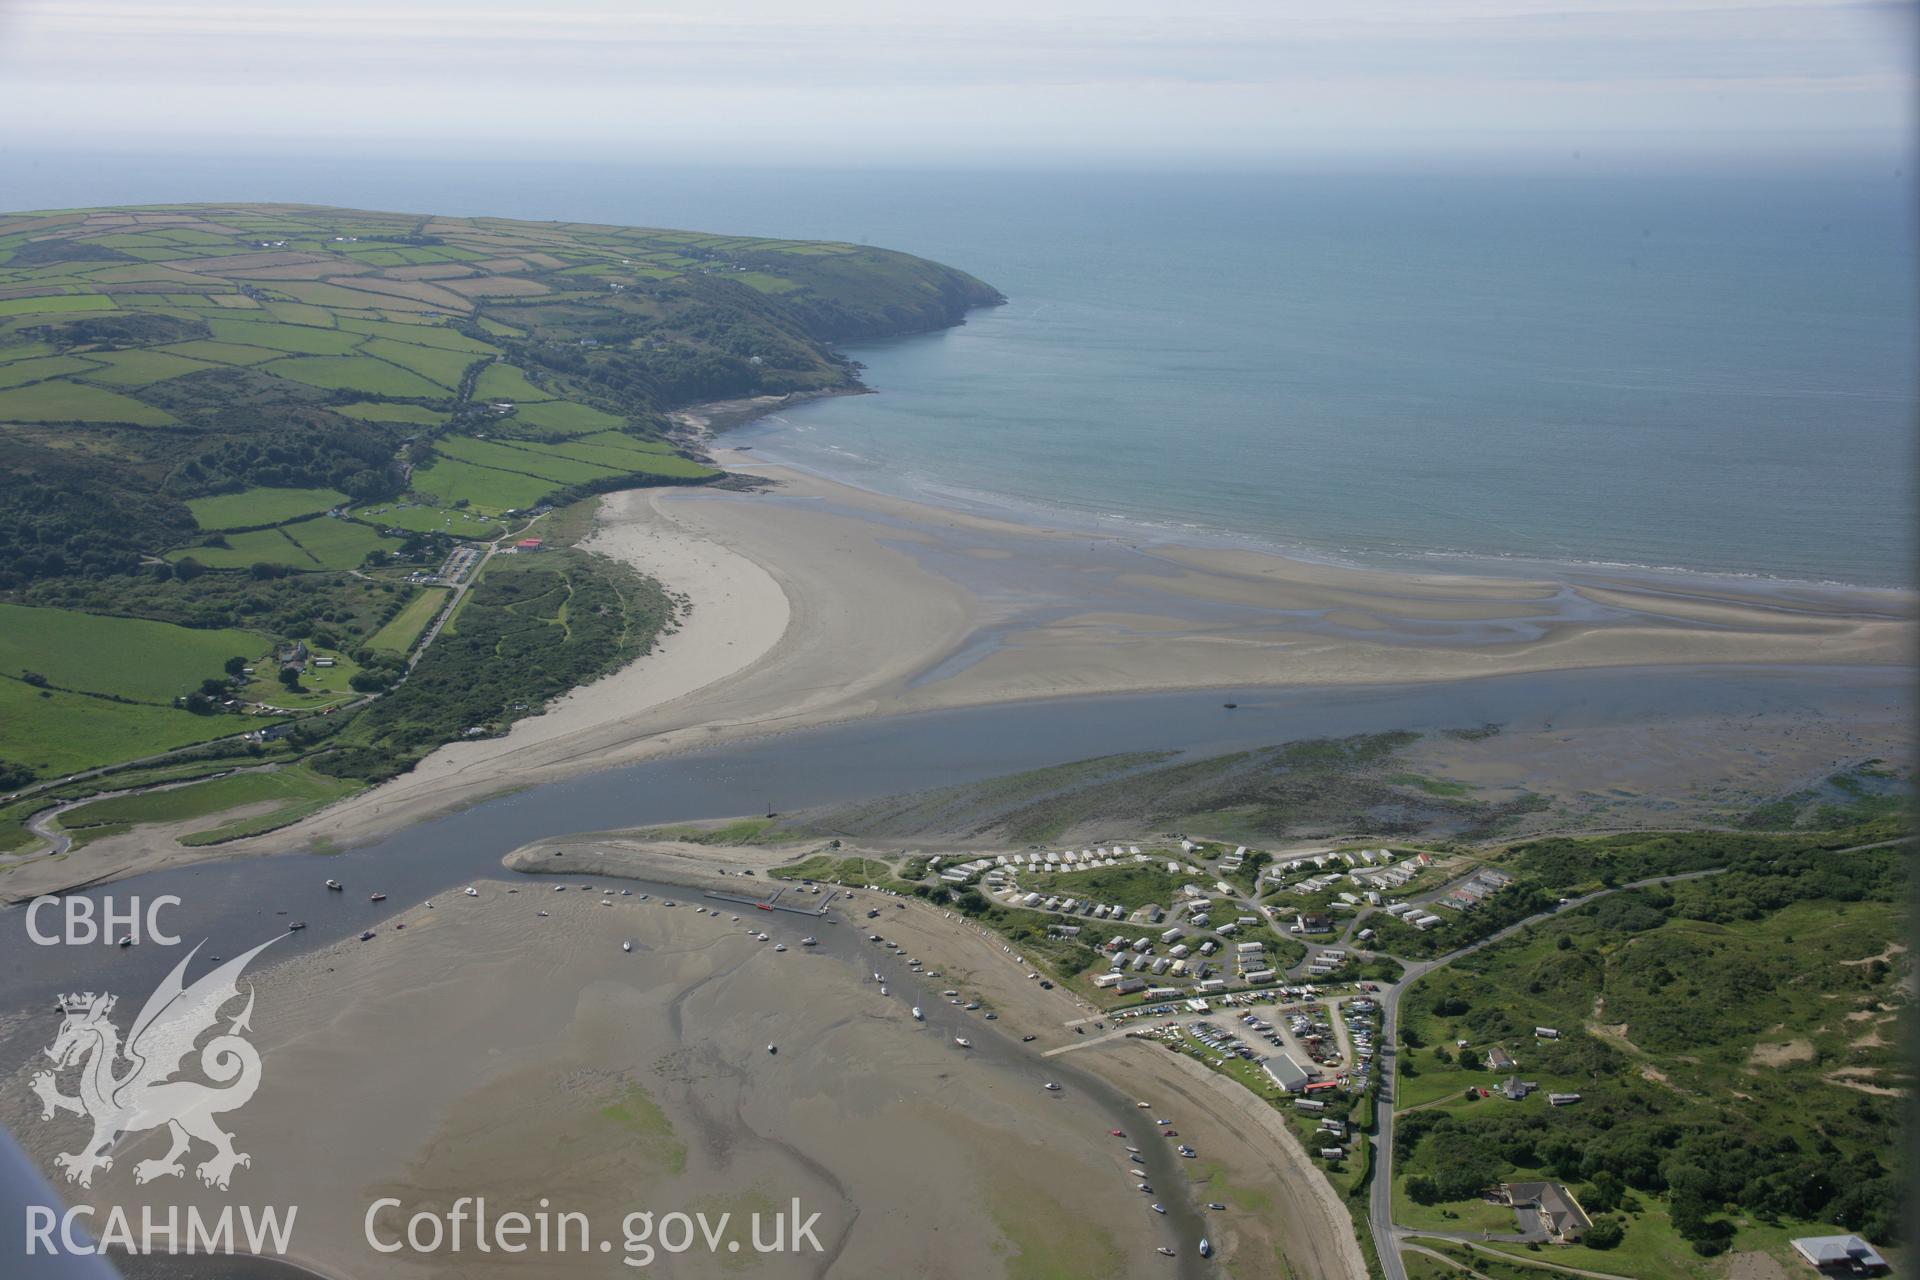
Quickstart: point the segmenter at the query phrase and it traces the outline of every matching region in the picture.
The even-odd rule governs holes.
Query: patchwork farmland
[[[585,224],[449,218],[263,203],[0,214],[0,611],[0,861],[40,843],[22,824],[49,795],[85,799],[85,774],[286,764],[304,770],[284,814],[401,771],[444,740],[502,729],[555,695],[642,654],[675,608],[654,583],[572,545],[591,527],[591,499],[620,488],[711,483],[723,474],[670,432],[669,412],[700,401],[853,388],[854,369],[831,344],[943,327],[997,294],[959,271],[881,249]],[[567,625],[522,626],[522,592],[542,600],[598,601],[591,622],[564,610]],[[95,810],[89,843],[186,800]],[[458,648],[420,640],[461,590]],[[490,629],[521,658],[481,663],[473,635]],[[485,546],[532,535],[546,554],[487,559]],[[218,800],[266,785],[256,781],[192,793]]]

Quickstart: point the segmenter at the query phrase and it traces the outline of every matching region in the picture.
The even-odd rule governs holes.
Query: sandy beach
[[[754,925],[790,946],[780,954],[725,915],[622,896],[602,907],[598,892],[552,893],[544,882],[514,878],[397,914],[370,943],[350,941],[258,972],[253,1037],[263,1064],[259,1093],[228,1121],[253,1164],[236,1172],[234,1192],[247,1203],[299,1206],[292,1257],[327,1274],[401,1276],[528,1274],[527,1256],[377,1254],[365,1241],[367,1208],[384,1199],[375,1234],[389,1242],[420,1209],[444,1213],[460,1196],[486,1197],[491,1215],[534,1210],[538,1200],[585,1214],[614,1250],[542,1255],[537,1275],[629,1275],[621,1219],[632,1211],[732,1213],[741,1241],[750,1215],[801,1205],[818,1213],[820,1249],[790,1256],[695,1250],[658,1267],[675,1275],[849,1276],[998,1274],[1015,1257],[1049,1275],[1174,1274],[1153,1249],[1173,1236],[1123,1173],[1111,1112],[1072,1087],[1048,1094],[1037,1058],[957,1048],[945,1006],[914,1022],[903,991],[882,997],[852,926],[755,913]],[[135,1187],[132,1165],[160,1153],[165,1140],[150,1132],[125,1142],[89,1194],[94,1204],[220,1204],[231,1198],[174,1177]],[[7,1123],[43,1162],[79,1139],[78,1122],[42,1123],[22,1070],[0,1092]],[[802,932],[832,932],[832,954],[798,946]]]
[[[1913,601],[1905,593],[1598,574],[1563,580],[1351,569],[1246,550],[1138,542],[1020,524],[898,500],[754,460],[751,452],[714,448],[724,466],[766,482],[761,492],[676,488],[629,491],[605,497],[588,547],[627,562],[692,602],[678,629],[633,665],[574,692],[499,738],[445,745],[407,774],[276,833],[225,845],[190,850],[159,829],[94,841],[84,868],[28,862],[9,878],[13,896],[210,857],[361,844],[496,794],[643,759],[806,727],[904,712],[1111,693],[1439,682],[1537,671],[1706,664],[1905,665],[1914,640]]]
[[[1150,545],[1019,525],[891,499],[716,449],[725,466],[774,483],[764,494],[682,489],[628,492],[607,499],[591,546],[629,561],[695,602],[683,630],[638,664],[578,692],[499,739],[442,748],[410,774],[293,827],[227,851],[359,842],[498,791],[710,743],[865,716],[1022,699],[1167,689],[1444,680],[1563,668],[1710,663],[1903,664],[1913,643],[1912,601],[1898,593],[1597,578],[1575,582],[1345,569],[1248,551]]]
[[[1346,1207],[1279,1116],[1251,1103],[1242,1087],[1155,1043],[1102,1037],[1096,1045],[1082,1038],[1099,1012],[1063,988],[1042,989],[1003,940],[950,911],[919,900],[857,893],[851,903],[855,930],[875,930],[942,973],[939,982],[999,1013],[1002,1033],[1036,1036],[1026,1047],[1040,1062],[1070,1050],[1072,1064],[1103,1077],[1129,1099],[1154,1101],[1156,1114],[1176,1115],[1184,1136],[1204,1157],[1180,1165],[1196,1202],[1225,1201],[1229,1211],[1207,1219],[1219,1264],[1242,1276],[1289,1275],[1305,1280],[1361,1280],[1366,1270]],[[737,889],[742,870],[763,871],[793,856],[793,850],[717,847],[603,834],[583,840],[544,841],[509,854],[504,865],[524,871],[661,879],[720,890]],[[880,909],[878,920],[860,920],[861,907]]]

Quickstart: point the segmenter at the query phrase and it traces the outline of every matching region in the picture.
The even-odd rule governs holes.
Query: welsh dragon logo
[[[241,1108],[253,1097],[262,1075],[259,1054],[240,1033],[249,1030],[254,996],[249,985],[245,1008],[199,1050],[200,1071],[218,1087],[191,1080],[173,1080],[203,1035],[218,1025],[222,1008],[239,996],[238,979],[247,963],[277,937],[227,962],[187,987],[181,979],[199,946],[195,947],[156,988],[132,1024],[124,1045],[110,1017],[117,1001],[113,995],[87,993],[63,997],[64,1022],[47,1053],[57,1067],[36,1074],[31,1083],[43,1104],[43,1120],[65,1111],[91,1118],[93,1135],[78,1151],[54,1157],[68,1181],[89,1188],[96,1170],[111,1170],[113,1161],[107,1150],[124,1134],[167,1126],[172,1146],[165,1156],[136,1163],[136,1183],[185,1174],[181,1157],[189,1154],[195,1139],[210,1145],[214,1154],[195,1169],[204,1185],[226,1190],[235,1168],[252,1163],[215,1120],[220,1114]],[[78,1096],[62,1094],[56,1073],[79,1067]]]

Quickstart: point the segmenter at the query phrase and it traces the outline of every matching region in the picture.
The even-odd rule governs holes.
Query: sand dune
[[[90,846],[89,865],[123,875],[167,862],[369,840],[508,789],[715,743],[861,717],[1014,700],[1157,690],[1439,681],[1558,669],[1683,664],[1907,664],[1914,636],[1912,599],[1901,593],[1606,575],[1563,580],[1359,571],[1249,551],[1144,543],[1033,527],[903,502],[721,451],[725,464],[774,483],[769,493],[659,488],[609,496],[590,546],[635,565],[693,602],[682,629],[628,668],[577,691],[500,738],[443,746],[408,774],[283,831],[199,852],[142,831]]]

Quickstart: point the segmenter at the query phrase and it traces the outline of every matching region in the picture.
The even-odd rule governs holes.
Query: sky
[[[1914,0],[1386,0],[329,0],[0,0],[0,116],[15,147],[299,153],[434,147],[456,155],[620,157],[809,164],[1105,163],[1129,159],[1253,165],[1328,158],[1453,161],[1466,157],[1637,156],[1678,162],[1896,156],[1911,140]]]

